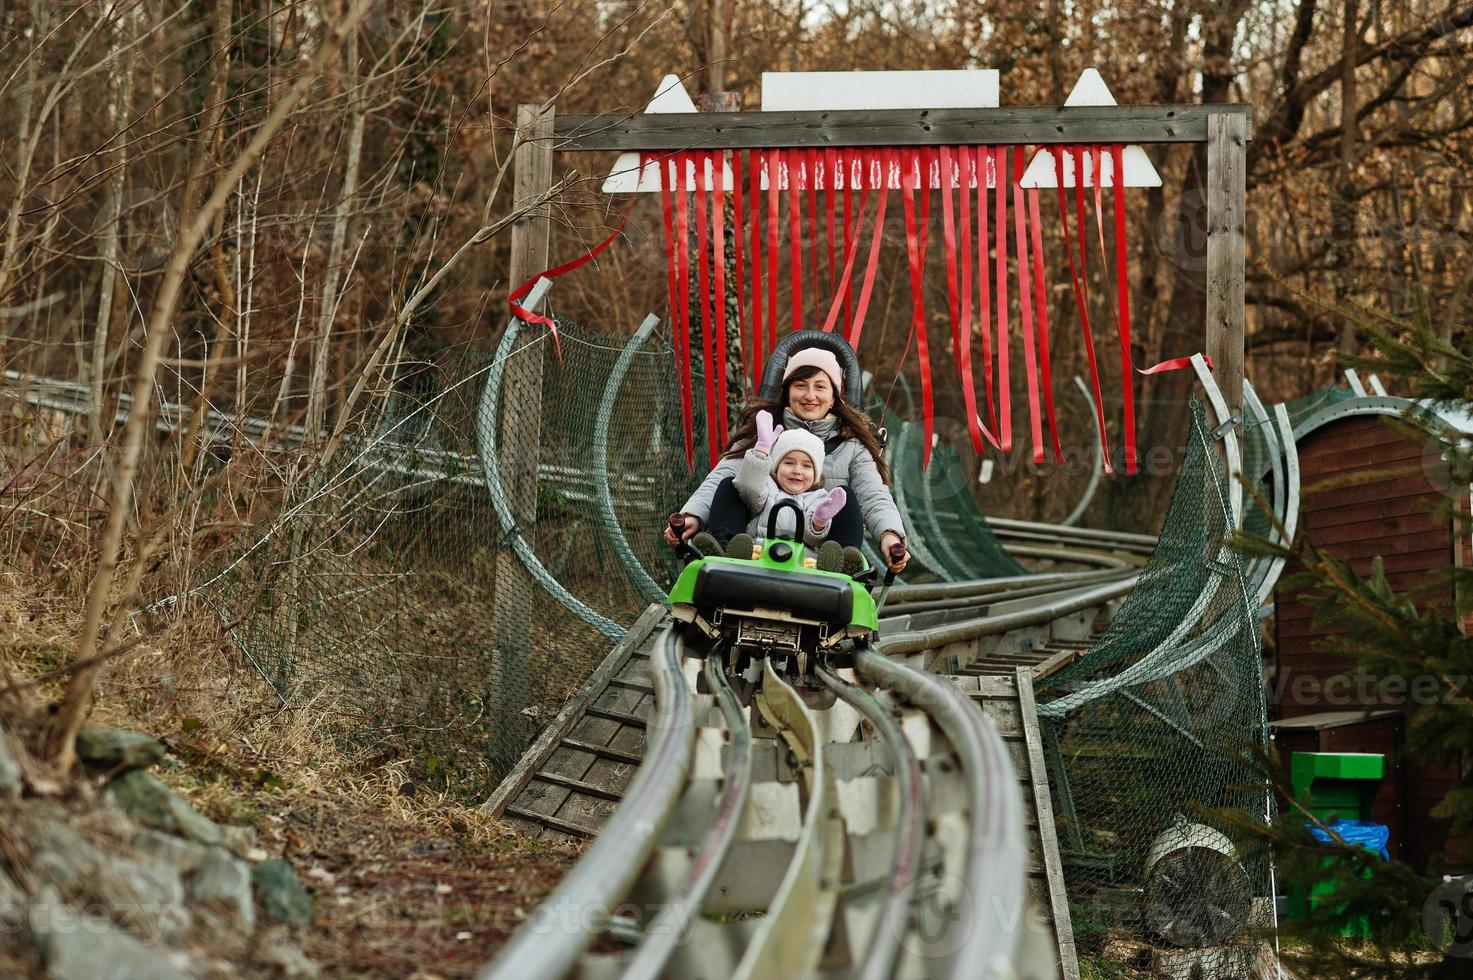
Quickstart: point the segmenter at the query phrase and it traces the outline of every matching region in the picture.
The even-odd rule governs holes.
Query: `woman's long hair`
[[[781,396],[778,400],[759,399],[745,408],[724,458],[739,458],[756,443],[756,415],[764,409],[772,414],[776,423],[781,424],[782,413],[788,406],[789,388],[792,383],[810,378],[823,371],[814,365],[806,365],[797,369],[784,381]],[[868,419],[847,403],[839,390],[835,388],[833,412],[841,420],[837,434],[844,439],[856,439],[871,453],[882,480],[888,485],[890,479],[882,448]]]

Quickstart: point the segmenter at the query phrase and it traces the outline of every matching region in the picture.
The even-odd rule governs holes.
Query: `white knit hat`
[[[769,464],[770,472],[775,473],[781,460],[790,452],[799,451],[808,455],[812,461],[816,473],[815,488],[822,485],[825,454],[823,441],[817,436],[805,429],[794,426],[785,429],[780,433],[769,451]]]

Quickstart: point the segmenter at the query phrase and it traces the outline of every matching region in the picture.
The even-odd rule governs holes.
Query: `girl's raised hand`
[[[766,410],[762,410],[757,414],[756,419],[757,435],[754,449],[765,455],[770,449],[783,430],[782,426],[774,427],[772,414]]]
[[[844,506],[847,501],[847,493],[843,487],[836,487],[816,506],[812,514],[811,523],[815,529],[821,531],[826,528],[829,522]]]

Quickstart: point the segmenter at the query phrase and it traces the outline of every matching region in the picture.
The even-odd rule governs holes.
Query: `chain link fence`
[[[1268,793],[1244,759],[1267,740],[1255,608],[1237,553],[1224,544],[1235,525],[1227,485],[1203,407],[1194,398],[1188,444],[1157,548],[1105,631],[1080,660],[1039,683],[1040,713],[1076,936],[1083,949],[1110,941],[1111,934],[1149,940],[1166,956],[1199,955],[1212,976],[1247,976],[1256,951],[1252,927],[1272,895],[1269,867],[1239,862],[1227,828],[1215,826],[1209,812],[1220,807],[1267,814]]]
[[[597,333],[560,319],[557,344],[543,329],[509,330],[498,349],[444,357],[401,379],[379,417],[343,442],[329,466],[289,487],[276,521],[218,573],[205,594],[254,665],[287,706],[324,714],[335,735],[364,758],[405,758],[418,777],[470,799],[484,797],[607,652],[610,642],[669,581],[671,555],[657,540],[666,513],[676,509],[693,482],[685,462],[670,350],[649,324],[634,336]]]

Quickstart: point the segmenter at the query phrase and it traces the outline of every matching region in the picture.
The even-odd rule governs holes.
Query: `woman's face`
[[[835,393],[827,374],[820,372],[811,377],[791,382],[788,388],[788,408],[804,421],[816,421],[829,415],[835,403]]]

